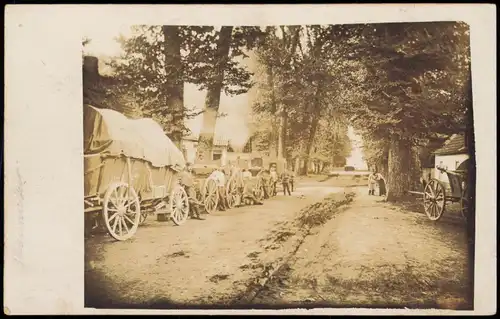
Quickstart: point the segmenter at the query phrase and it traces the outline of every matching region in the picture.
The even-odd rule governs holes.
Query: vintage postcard
[[[496,312],[496,185],[495,181],[496,67],[494,6],[484,5],[138,5],[8,6],[6,10],[5,213],[4,313],[9,314],[339,314],[492,314]]]

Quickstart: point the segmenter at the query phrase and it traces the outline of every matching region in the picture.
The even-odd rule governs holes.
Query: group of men
[[[188,196],[191,216],[198,219],[203,220],[200,213],[200,206],[204,205],[197,200],[197,195],[191,163],[187,163],[185,170],[180,173],[179,178],[180,183],[184,188]],[[235,167],[230,167],[229,170],[224,167],[220,167],[213,171],[208,178],[214,181],[218,189],[219,197],[218,205],[220,210],[225,211],[228,207],[226,195],[226,174],[230,175],[234,173]],[[241,175],[243,188],[239,190],[242,194],[241,204],[263,205],[263,202],[256,198],[256,180],[252,178],[252,173],[247,169],[243,169]],[[285,170],[279,179],[275,168],[272,168],[266,172],[269,173],[270,181],[272,186],[272,193],[274,197],[277,192],[276,185],[280,179],[283,186],[284,195],[288,194],[290,196],[294,189],[294,183],[295,175],[293,171]],[[264,198],[269,198],[269,191],[264,186]]]
[[[270,170],[266,170],[264,176],[264,180],[266,184],[271,186],[271,189],[269,191],[268,187],[264,187],[264,197],[268,198],[271,196],[277,196],[277,185],[280,181],[283,187],[283,192],[286,197],[287,193],[290,197],[294,189],[295,174],[293,170],[289,170],[285,169],[285,171],[279,177],[274,166]]]

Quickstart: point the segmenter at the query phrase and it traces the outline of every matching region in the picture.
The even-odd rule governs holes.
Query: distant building
[[[190,135],[183,138],[181,144],[181,148],[187,163],[195,163],[197,146],[198,146],[198,138],[192,135]]]
[[[252,160],[256,159],[261,157],[260,153],[255,151],[254,140],[251,136],[246,143],[242,148],[236,148],[228,144],[227,153],[227,159],[228,163],[231,163],[241,168],[248,168],[252,167]]]
[[[447,140],[445,142],[440,148],[433,152],[435,159],[435,166],[439,166],[451,170],[457,170],[462,163],[469,159],[469,155],[466,140],[464,134],[454,134]],[[448,183],[448,179],[446,174],[434,168],[434,177],[444,182]]]

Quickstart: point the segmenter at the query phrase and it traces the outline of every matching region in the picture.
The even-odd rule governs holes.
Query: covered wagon
[[[84,198],[86,217],[92,213],[93,217],[101,214],[103,223],[111,236],[118,240],[127,240],[135,234],[140,223],[150,214],[169,216],[176,225],[181,225],[187,220],[189,213],[189,206],[187,194],[179,183],[177,173],[185,167],[185,160],[183,154],[167,136],[159,124],[150,118],[130,119],[115,110],[97,108],[89,105],[84,105]]]

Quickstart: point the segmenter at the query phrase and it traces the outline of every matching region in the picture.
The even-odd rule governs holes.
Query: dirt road
[[[264,206],[243,207],[207,216],[205,221],[191,220],[179,227],[154,221],[140,228],[132,240],[125,242],[114,242],[99,236],[86,241],[86,307],[114,307],[157,308],[261,306],[288,307],[298,303],[320,306],[366,306],[373,305],[450,308],[467,307],[467,293],[468,283],[466,241],[459,223],[451,223],[445,220],[435,224],[428,221],[424,215],[404,211],[390,204],[379,202],[379,198],[366,195],[367,190],[358,188],[358,194],[352,203],[345,199],[346,188],[333,186],[348,184],[334,179],[302,182],[293,197],[280,196],[266,201]]]
[[[312,230],[294,256],[283,266],[260,294],[251,301],[256,304],[292,305],[297,304],[321,307],[327,306],[346,307],[388,307],[472,309],[469,292],[470,283],[468,264],[467,241],[463,224],[455,218],[444,218],[437,223],[427,220],[424,215],[402,210],[375,197],[366,195],[367,191],[359,188],[356,200],[346,209],[340,212],[325,224]]]
[[[291,224],[297,217],[301,209],[320,200],[330,193],[343,193],[343,189],[313,180],[302,181],[293,196],[284,196],[280,194],[276,197],[265,201],[263,206],[242,207],[209,215],[203,221],[192,219],[180,227],[174,226],[170,223],[152,221],[140,227],[135,237],[127,242],[115,242],[106,237],[99,236],[86,240],[86,304],[91,307],[127,306],[131,305],[145,307],[152,305],[187,304],[208,304],[230,302],[237,295],[245,292],[253,279],[257,280],[282,259],[291,254],[299,239]]]

